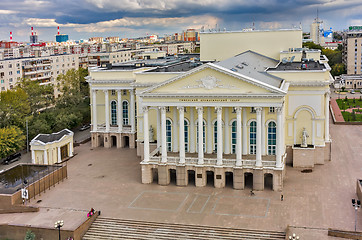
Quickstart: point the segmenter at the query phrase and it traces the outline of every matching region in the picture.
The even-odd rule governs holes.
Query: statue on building
[[[301,147],[302,147],[306,148],[307,146],[307,139],[309,136],[305,128],[303,128],[302,135],[301,139],[302,137],[302,142]]]
[[[150,126],[149,131],[149,142],[154,142],[154,138],[153,140],[154,136],[154,131],[152,127],[153,126]]]

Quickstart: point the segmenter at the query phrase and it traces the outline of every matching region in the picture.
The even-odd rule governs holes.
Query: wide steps
[[[272,240],[285,239],[285,232],[273,231],[254,230],[230,228],[204,226],[180,224],[164,223],[130,220],[114,219],[112,218],[98,217],[93,223],[83,238],[83,240],[108,239],[206,239],[244,239],[249,240],[254,239],[267,240],[265,239]]]

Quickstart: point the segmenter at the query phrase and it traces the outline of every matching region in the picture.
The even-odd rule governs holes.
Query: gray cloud
[[[50,31],[57,24],[61,25],[64,32],[69,33],[71,38],[76,39],[93,35],[99,35],[116,34],[122,37],[130,36],[134,34],[140,34],[144,31],[162,34],[174,31],[180,31],[190,26],[197,26],[202,23],[192,20],[203,19],[205,26],[215,26],[215,20],[218,26],[233,30],[249,27],[254,21],[258,27],[276,26],[289,27],[303,22],[304,29],[309,30],[309,25],[315,17],[318,7],[320,16],[327,24],[335,29],[347,28],[349,24],[359,22],[362,18],[362,7],[359,0],[256,0],[252,1],[248,0],[148,0],[60,0],[2,0],[0,12],[0,39],[7,39],[9,30],[15,32],[14,39],[27,40],[30,24],[34,22],[29,20],[38,19],[37,26],[39,33],[45,34],[40,39],[52,40],[55,33]],[[126,26],[114,24],[114,21],[127,22]],[[91,28],[96,32],[91,33],[81,28]],[[116,28],[128,28],[118,31]],[[166,21],[172,17],[173,21]],[[161,26],[157,22],[163,22]],[[101,29],[103,25],[107,26]]]

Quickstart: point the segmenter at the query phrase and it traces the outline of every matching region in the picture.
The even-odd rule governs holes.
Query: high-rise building
[[[362,64],[362,26],[350,26],[348,30],[344,33],[343,44],[343,62],[346,66],[347,70],[347,74],[362,74],[361,68]]]

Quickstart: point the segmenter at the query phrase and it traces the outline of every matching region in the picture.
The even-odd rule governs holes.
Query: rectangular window
[[[127,90],[123,90],[123,95],[126,96],[127,96]]]
[[[256,113],[255,107],[251,107],[251,111],[249,112],[253,113]]]
[[[111,90],[111,95],[114,96],[116,95],[116,91],[115,90]]]
[[[170,112],[170,107],[166,107],[166,112]]]
[[[11,72],[10,70],[9,75],[12,75],[12,71]]]
[[[275,107],[269,107],[269,113],[275,113]]]

